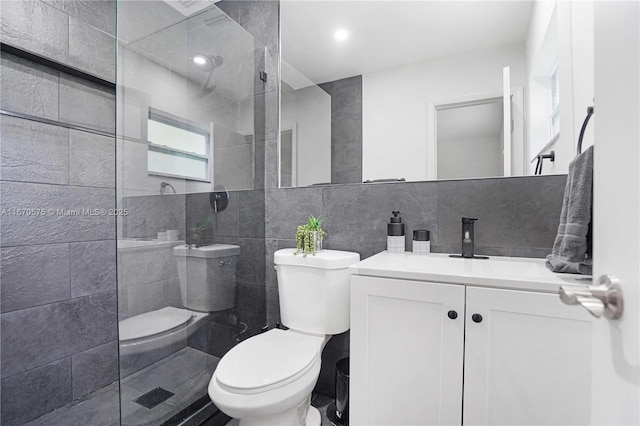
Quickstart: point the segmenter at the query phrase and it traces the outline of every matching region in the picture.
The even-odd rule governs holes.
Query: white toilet
[[[195,248],[184,245],[171,246],[172,242],[158,242],[134,240],[118,240],[119,255],[128,255],[128,265],[147,261],[151,257],[166,258],[161,250],[172,250],[176,258],[181,300],[183,308],[168,306],[136,315],[119,321],[119,333],[120,367],[123,375],[128,375],[164,358],[178,349],[172,349],[178,342],[184,342],[203,324],[202,320],[211,312],[231,309],[234,305],[237,266],[240,249],[238,245],[217,244]],[[163,265],[158,267],[171,271],[167,266]]]
[[[173,250],[177,260],[181,299],[184,307],[196,312],[216,312],[233,308],[235,296],[237,265],[240,253],[240,246],[225,244],[214,244],[209,246],[191,247],[184,245],[175,246]]]
[[[285,426],[290,425],[320,425],[321,419],[318,410],[310,406],[310,397],[320,372],[322,350],[331,336],[347,331],[350,326],[350,275],[349,266],[359,261],[359,253],[328,250],[321,251],[314,256],[293,255],[295,249],[282,249],[274,254],[279,292],[281,321],[289,330],[274,329],[245,340],[230,350],[220,361],[211,379],[208,389],[209,396],[219,409],[230,416],[239,419],[242,426],[255,425]]]

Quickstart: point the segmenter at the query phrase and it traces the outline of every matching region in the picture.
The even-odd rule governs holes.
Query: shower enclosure
[[[255,190],[261,187],[259,174],[265,159],[258,146],[260,119],[256,116],[265,61],[265,49],[261,42],[221,9],[210,2],[122,2],[118,4],[117,144],[116,149],[118,227],[118,295],[121,425],[177,423],[194,416],[197,420],[217,415],[206,388],[219,359],[235,344],[258,332],[265,322],[264,309],[254,302],[249,309],[243,303],[256,297],[264,285],[248,272],[264,262],[263,201]],[[251,220],[258,227],[246,236],[239,232],[247,229],[239,220]],[[242,16],[253,11],[245,7]],[[246,207],[257,207],[255,211],[246,211]]]
[[[258,1],[38,1],[2,2],[2,176],[1,248],[2,252],[2,425],[38,424],[135,425],[225,424],[229,419],[216,409],[207,394],[207,386],[220,358],[237,343],[260,332],[266,323],[265,288],[265,161],[277,130],[278,62],[278,3]],[[10,211],[48,212],[43,215],[10,214]]]
[[[262,323],[253,313],[246,315],[238,305],[245,287],[236,285],[251,254],[229,227],[238,211],[241,190],[250,191],[255,188],[256,161],[254,121],[256,74],[264,56],[264,46],[217,7],[203,2],[120,2],[118,9],[118,92],[117,111],[118,137],[116,152],[117,176],[118,228],[118,310],[120,337],[120,401],[123,425],[179,422],[197,413],[206,417],[215,412],[207,393],[207,386],[220,357],[235,344],[256,332]]]

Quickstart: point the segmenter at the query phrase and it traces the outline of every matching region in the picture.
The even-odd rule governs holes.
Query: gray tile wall
[[[256,38],[257,43],[255,57],[254,116],[255,141],[254,154],[255,163],[254,172],[254,191],[239,192],[237,217],[238,225],[236,237],[232,219],[225,226],[221,226],[215,237],[217,242],[237,242],[241,247],[238,275],[238,291],[236,299],[240,320],[246,322],[249,327],[248,332],[239,337],[243,339],[255,333],[266,323],[266,298],[269,297],[265,285],[265,278],[267,258],[267,247],[265,237],[265,220],[266,214],[265,189],[273,189],[278,187],[279,92],[280,87],[279,66],[280,55],[279,26],[279,1],[233,0],[222,0],[216,4],[219,8]],[[259,79],[259,71],[265,71],[268,77],[266,83]]]
[[[214,127],[214,182],[218,185],[222,185],[229,189],[236,190],[240,190],[253,189],[254,181],[254,172],[255,170],[253,157],[254,153],[254,144],[253,137],[249,136],[244,136],[229,129],[221,125],[216,124]]]
[[[214,214],[209,204],[209,193],[187,195],[187,230],[204,217],[210,217],[212,225],[207,239],[208,243],[234,244],[240,246],[240,251],[236,274],[236,292],[233,313],[239,321],[246,324],[248,328],[246,332],[241,333],[242,327],[225,318],[224,314],[212,314],[203,321],[203,325],[189,338],[189,345],[217,356],[221,356],[239,341],[258,333],[266,322],[265,307],[265,282],[264,273],[265,269],[264,228],[264,190],[254,190],[252,191],[235,191],[230,193],[229,204],[225,210]]]
[[[120,320],[136,315],[152,311],[169,306],[182,307],[180,295],[180,285],[178,273],[178,263],[172,248],[179,243],[161,243],[126,249],[118,249],[118,312]]]
[[[23,0],[19,1],[4,2],[0,3],[0,40],[15,47],[47,57],[61,63],[72,66],[111,82],[115,82],[115,40],[116,0],[77,1],[71,0]]]
[[[266,198],[268,210],[265,228],[267,244],[272,250],[295,245],[295,227],[313,213],[324,218],[326,231],[325,248],[356,251],[364,258],[386,249],[386,227],[392,210],[399,210],[405,224],[406,249],[411,251],[411,234],[414,229],[430,229],[432,252],[456,252],[460,250],[461,216],[478,217],[475,229],[476,253],[507,256],[543,257],[550,252],[556,234],[566,179],[564,175],[506,178],[378,184],[341,185],[313,188],[286,188],[267,191]],[[269,274],[266,287],[276,287],[275,276]],[[272,253],[267,253],[269,262],[266,269],[272,268]]]
[[[360,75],[340,80],[324,83],[319,86],[331,96],[331,182],[335,184],[358,183],[362,182],[362,76]]]
[[[269,267],[272,250],[269,245],[269,241],[265,239],[264,220],[269,214],[267,210],[269,206],[265,196],[268,191],[278,187],[279,92],[280,88],[279,63],[280,58],[279,27],[279,1],[261,1],[223,0],[216,5],[254,36],[265,48],[256,48],[256,71],[265,71],[267,75],[267,83],[256,79],[254,104],[255,154],[254,188],[258,191],[252,197],[251,209],[243,209],[243,221],[248,213],[262,220],[253,225],[251,251],[255,257],[240,263],[245,271],[240,277],[245,280],[256,283],[256,288],[247,288],[244,293],[247,297],[238,297],[246,306],[246,315],[252,315],[250,333],[257,331],[254,324],[264,323],[268,313],[268,307],[277,303],[277,292],[265,286],[266,278],[273,271]],[[259,191],[266,188],[267,192]]]
[[[165,231],[169,229],[178,229],[182,240],[185,236],[185,194],[167,194],[169,195],[145,196],[132,196],[123,198],[123,207],[128,209],[128,214],[123,217],[123,237],[128,238],[155,238],[158,232]]]
[[[478,217],[475,232],[477,254],[530,257],[542,257],[551,252],[559,221],[566,175],[509,178],[381,184],[340,185],[317,188],[289,188],[268,190],[266,195],[267,213],[265,228],[266,244],[266,305],[267,322],[272,325],[280,320],[276,275],[273,271],[273,255],[276,250],[295,246],[295,227],[312,214],[324,218],[327,235],[324,244],[325,248],[358,252],[363,259],[386,249],[386,226],[393,210],[400,210],[405,224],[406,249],[411,250],[411,237],[413,229],[430,229],[432,252],[456,253],[460,251],[461,229],[461,217]],[[331,339],[323,351],[323,363],[316,391],[329,395],[334,394],[334,365],[338,360],[349,355],[349,336],[348,332]]]
[[[254,172],[254,189],[275,188],[278,184],[277,155],[278,151],[279,89],[280,80],[279,75],[279,1],[261,0],[222,0],[215,5],[256,38],[255,60],[254,111],[255,145],[254,158],[255,163]],[[267,81],[263,82],[259,77],[259,71],[267,72]]]
[[[0,393],[2,425],[22,424],[117,380],[117,332],[115,219],[107,215],[62,214],[65,210],[113,208],[115,199],[114,138],[2,115],[0,119],[1,146],[0,151],[0,195],[4,212],[0,226],[1,295],[0,302],[0,343],[2,348]],[[114,41],[115,1],[22,1],[0,3],[0,40],[12,45],[87,71],[113,82],[115,57]],[[112,91],[3,52],[1,59],[0,85],[2,109],[54,120],[68,121],[112,133],[114,128],[115,97]],[[19,215],[7,209],[41,209],[39,215]]]

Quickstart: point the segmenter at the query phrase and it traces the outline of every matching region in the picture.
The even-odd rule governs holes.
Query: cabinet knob
[[[455,320],[458,316],[457,312],[453,310],[449,310],[447,314],[450,319]]]
[[[472,317],[473,322],[478,323],[482,322],[483,318],[482,315],[475,313],[477,314],[473,314]]]

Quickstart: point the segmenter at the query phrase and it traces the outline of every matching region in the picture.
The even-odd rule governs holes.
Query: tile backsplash
[[[411,250],[413,229],[427,229],[431,231],[431,245],[434,252],[459,252],[461,244],[461,217],[478,217],[475,229],[476,254],[541,258],[550,253],[557,230],[566,179],[565,175],[403,183],[346,185],[308,188],[289,188],[266,191],[266,224],[265,235],[271,251],[267,253],[267,262],[272,263],[274,249],[295,245],[295,228],[311,214],[323,217],[327,234],[325,248],[355,251],[365,258],[386,249],[386,226],[393,210],[399,210],[405,224],[406,250]],[[274,277],[266,286],[276,287]]]

